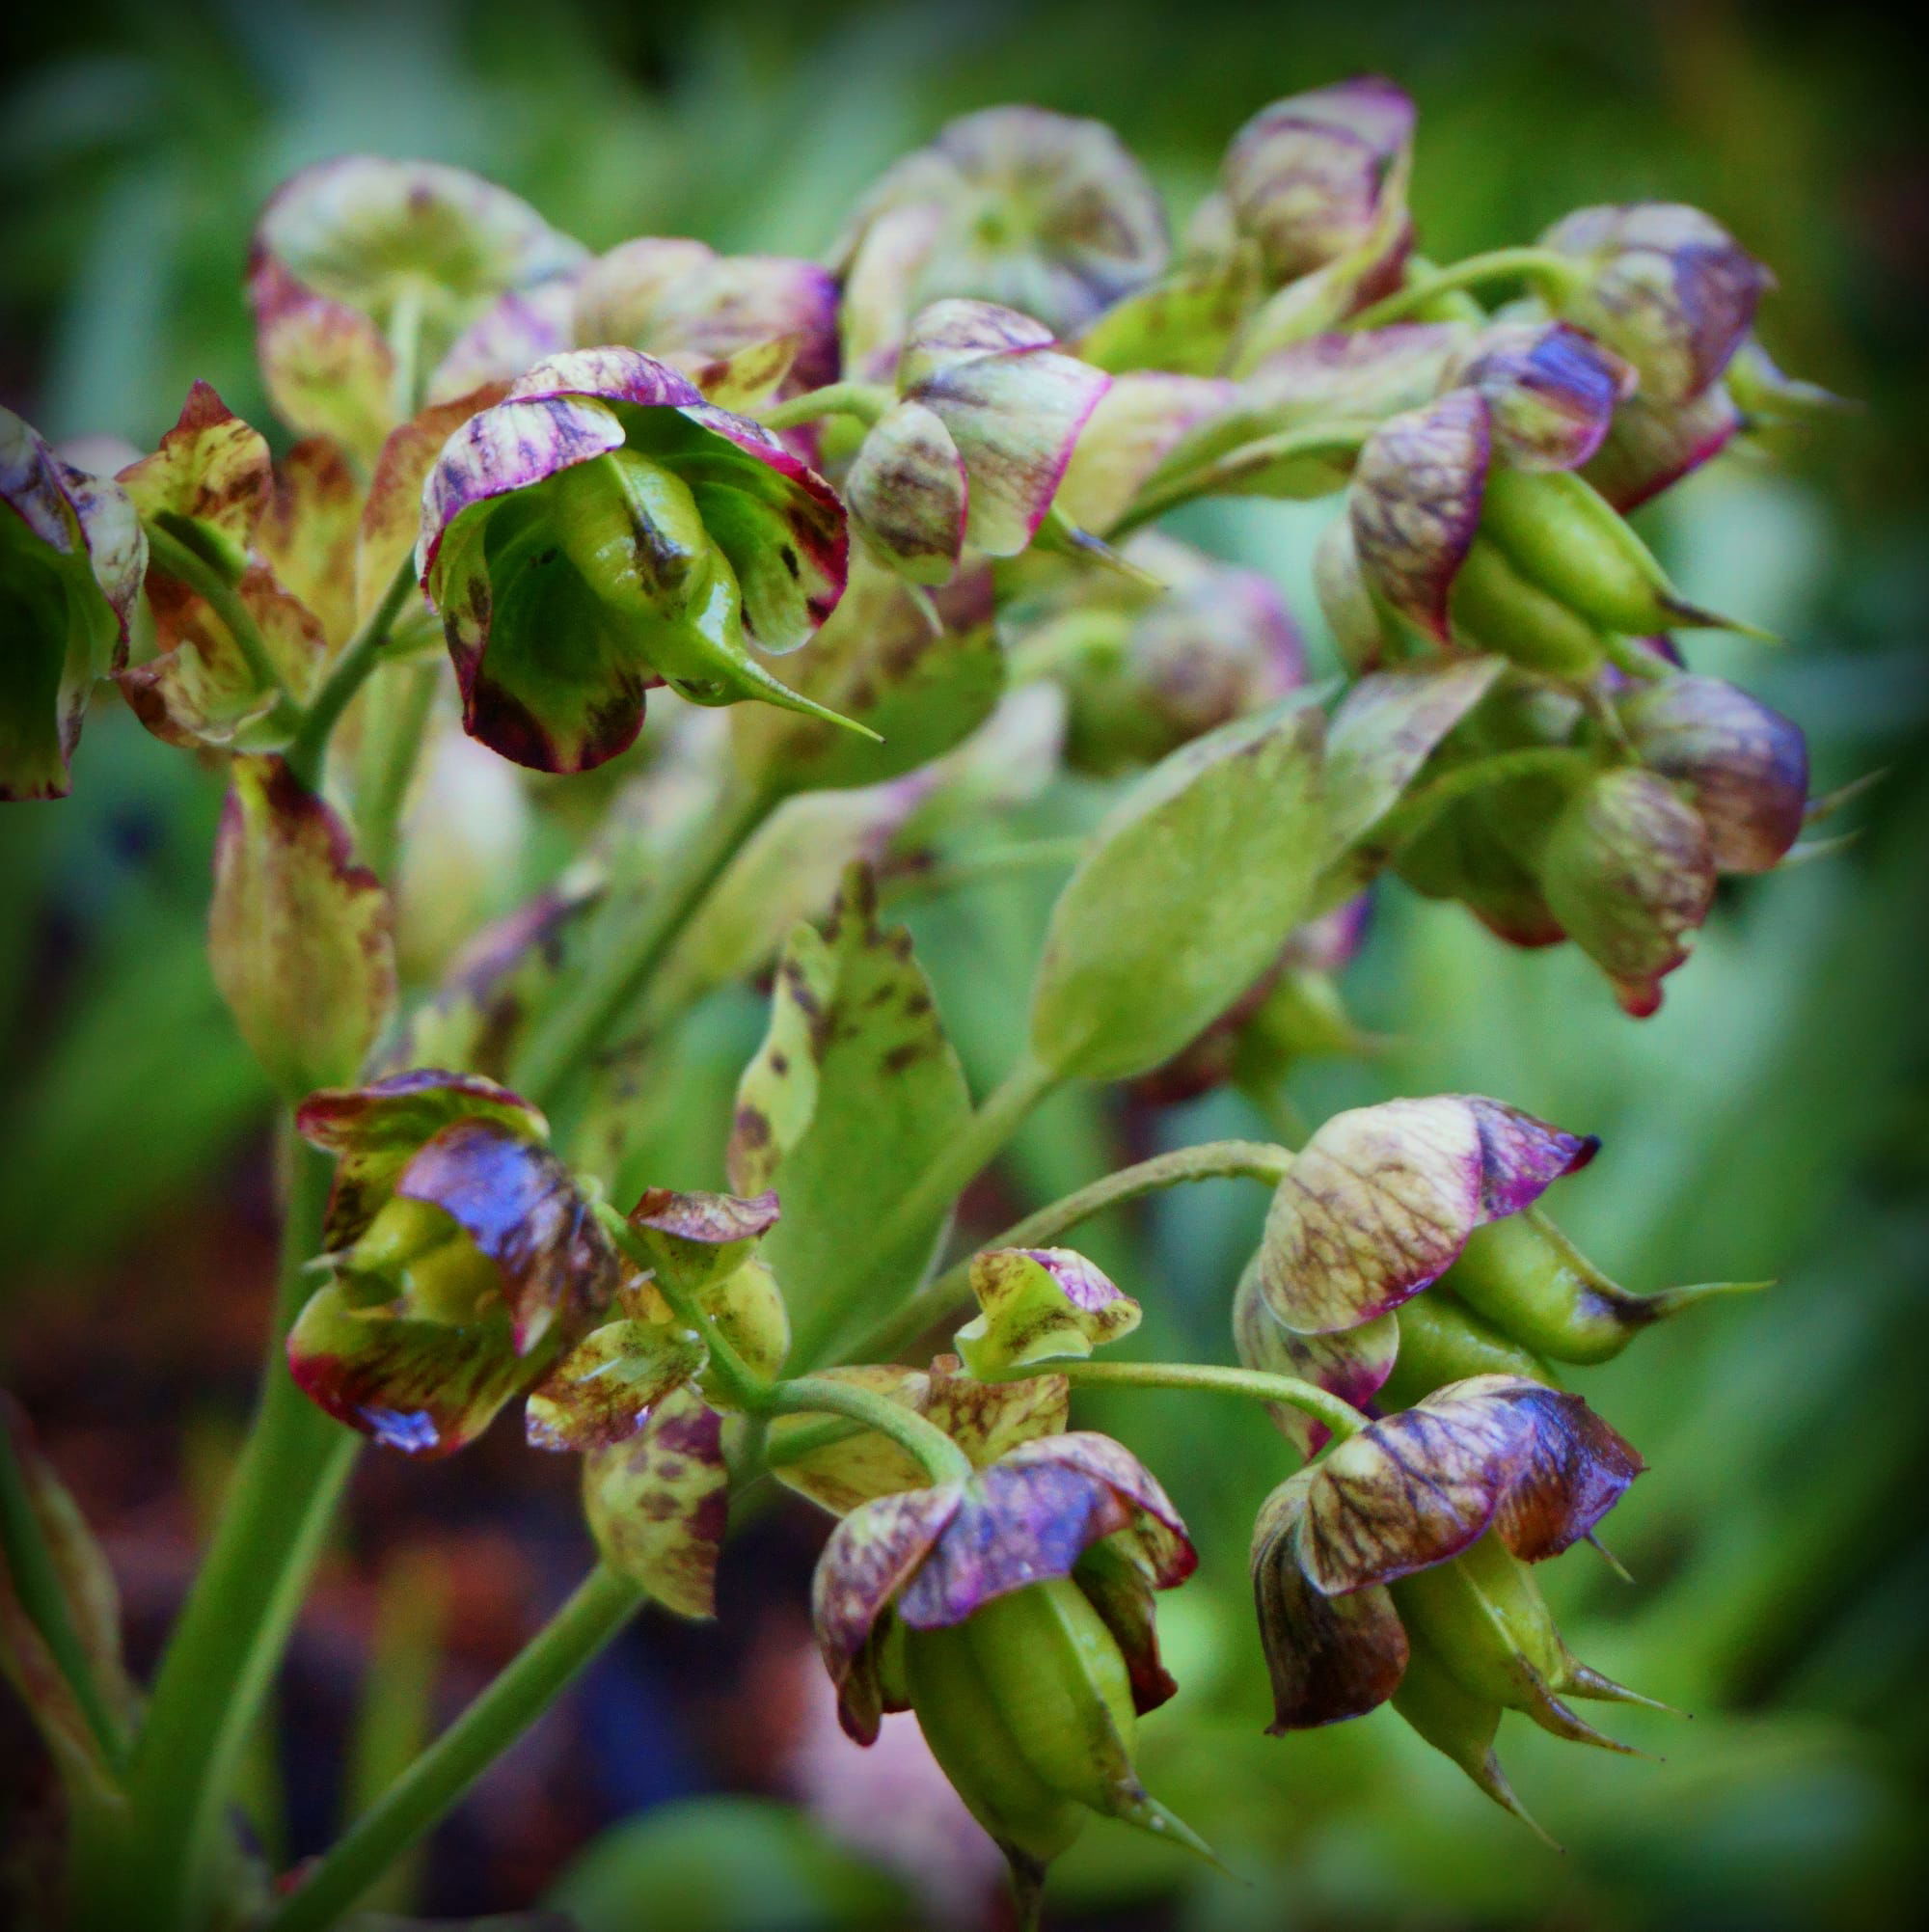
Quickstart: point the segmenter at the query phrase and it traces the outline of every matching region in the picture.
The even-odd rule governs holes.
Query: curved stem
[[[1275,1187],[1293,1158],[1288,1149],[1261,1142],[1229,1140],[1203,1144],[1155,1156],[1104,1177],[1039,1210],[1009,1227],[987,1246],[1046,1246],[1100,1211],[1155,1192],[1196,1181],[1245,1177]],[[970,1303],[968,1258],[931,1282],[861,1341],[853,1358],[863,1361],[888,1360],[922,1333]]]
[[[382,879],[388,880],[394,864],[400,820],[436,699],[442,667],[438,659],[380,666],[362,732],[354,818],[358,857]]]
[[[266,1932],[321,1932],[353,1907],[390,1864],[447,1814],[487,1768],[551,1705],[572,1680],[617,1635],[643,1600],[644,1592],[607,1565],[599,1565],[539,1632],[375,1804],[352,1825],[267,1922]]]
[[[1561,776],[1592,763],[1589,753],[1572,746],[1524,748],[1485,755],[1447,772],[1412,793],[1388,811],[1362,836],[1360,843],[1377,852],[1395,853],[1425,831],[1448,806],[1487,787],[1525,778]]]
[[[309,704],[285,756],[291,773],[309,789],[315,788],[330,737],[349,702],[381,661],[393,626],[416,583],[412,554],[398,568],[376,608],[339,655],[324,681]]]
[[[1076,1386],[1087,1385],[1174,1389],[1224,1394],[1295,1408],[1322,1423],[1336,1439],[1344,1439],[1368,1427],[1370,1418],[1339,1397],[1297,1378],[1258,1371],[1213,1365],[1088,1360],[1046,1361],[1008,1372],[1001,1379],[1030,1378],[1042,1374],[1062,1374]]]
[[[1368,422],[1347,421],[1284,430],[1240,446],[1138,499],[1113,528],[1112,535],[1119,538],[1181,504],[1240,481],[1273,464],[1297,458],[1345,457],[1355,454],[1378,425]]]
[[[774,807],[773,796],[750,790],[714,813],[707,836],[686,850],[678,866],[639,904],[614,900],[587,940],[593,954],[585,960],[571,996],[551,1010],[534,1029],[512,1072],[512,1085],[539,1105],[549,1105],[638,993],[688,924],[708,890]]]
[[[144,525],[148,538],[150,566],[178,581],[205,602],[230,634],[256,683],[277,694],[276,721],[294,717],[298,708],[256,621],[235,585],[195,549],[150,520]]]
[[[1575,259],[1552,250],[1528,246],[1490,251],[1428,272],[1351,318],[1342,326],[1352,331],[1369,330],[1406,316],[1440,295],[1495,281],[1524,279],[1554,300],[1587,277]]]
[[[304,1265],[318,1249],[333,1163],[287,1133],[293,1149],[284,1229],[280,1287],[258,1407],[211,1545],[169,1641],[136,1746],[129,1778],[125,1840],[115,1857],[91,1861],[92,1869],[76,1873],[75,1925],[96,1932],[142,1923],[162,1932],[184,1932],[206,1922],[205,1894],[239,1758],[281,1658],[360,1439],[309,1401],[285,1371],[283,1338],[312,1284]]]
[[[850,415],[869,425],[879,421],[893,399],[890,392],[883,386],[856,381],[840,381],[801,395],[762,412],[759,421],[773,430],[801,425],[836,414]]]
[[[834,1378],[809,1375],[785,1380],[770,1391],[769,1407],[775,1414],[829,1414],[845,1417],[892,1439],[913,1456],[935,1483],[961,1481],[970,1476],[972,1465],[964,1451],[937,1425],[877,1391]]]

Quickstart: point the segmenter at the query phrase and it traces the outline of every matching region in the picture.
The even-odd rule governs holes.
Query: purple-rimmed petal
[[[574,346],[575,288],[569,280],[560,278],[526,291],[508,291],[462,332],[434,369],[425,387],[424,401],[431,406],[455,400],[487,384],[514,382],[534,366]]]
[[[1242,1273],[1234,1298],[1233,1330],[1236,1354],[1246,1367],[1305,1380],[1359,1408],[1368,1408],[1390,1376],[1399,1352],[1399,1337],[1397,1317],[1389,1314],[1356,1327],[1326,1334],[1302,1334],[1287,1327],[1273,1314],[1261,1291],[1256,1258]],[[1330,1439],[1330,1429],[1314,1417],[1286,1403],[1269,1403],[1267,1411],[1280,1433],[1305,1456],[1315,1456]]]
[[[1288,1480],[1267,1498],[1257,1518],[1251,1552],[1251,1570],[1262,1640],[1271,1678],[1275,1709],[1271,1735],[1315,1728],[1361,1716],[1384,1703],[1399,1688],[1410,1658],[1407,1635],[1386,1589],[1371,1587],[1330,1597],[1314,1587],[1300,1564],[1300,1538],[1317,1470],[1306,1470]]]
[[[1591,1160],[1599,1142],[1568,1133],[1481,1096],[1448,1096],[1390,1102],[1335,1115],[1319,1128],[1297,1156],[1273,1197],[1255,1268],[1266,1304],[1280,1322],[1301,1334],[1319,1335],[1356,1327],[1389,1313],[1431,1284],[1456,1259],[1475,1229],[1528,1206],[1554,1181]]]
[[[918,402],[899,402],[867,433],[846,477],[846,503],[869,543],[898,573],[915,583],[937,585],[950,582],[962,558],[967,515],[967,477],[958,448],[939,417]]]
[[[1330,1597],[1387,1583],[1457,1556],[1493,1527],[1513,1554],[1532,1562],[1557,1554],[1591,1531],[1644,1467],[1639,1456],[1579,1398],[1523,1378],[1489,1374],[1447,1385],[1409,1409],[1382,1419],[1334,1449],[1310,1474],[1296,1542],[1300,1565],[1316,1589]]]
[[[1479,523],[1492,452],[1491,415],[1486,399],[1472,390],[1459,389],[1430,406],[1391,419],[1370,438],[1361,451],[1348,498],[1348,512],[1360,569],[1368,584],[1387,607],[1439,644],[1452,643],[1447,603],[1454,579],[1473,543]]]
[[[1579,209],[1545,232],[1540,246],[1573,257],[1589,274],[1561,300],[1565,313],[1626,356],[1641,373],[1643,393],[1650,402],[1663,406],[1690,401],[1715,383],[1752,329],[1758,301],[1773,280],[1721,225],[1698,209],[1680,204],[1644,203]]]
[[[652,1266],[685,1293],[698,1294],[736,1271],[781,1216],[777,1193],[768,1190],[751,1199],[724,1193],[652,1188],[644,1192],[627,1217],[650,1254]]]
[[[1456,377],[1489,402],[1495,449],[1516,468],[1536,471],[1575,469],[1592,458],[1608,435],[1618,406],[1634,393],[1637,378],[1631,366],[1578,328],[1560,321],[1549,323],[1498,323],[1484,331]]]
[[[992,355],[1054,346],[1054,332],[1029,314],[990,302],[953,298],[937,301],[919,312],[910,324],[898,363],[896,380],[900,395],[913,395],[921,385],[954,367]]]
[[[959,1352],[973,1373],[990,1377],[1016,1366],[1057,1358],[1089,1356],[1094,1347],[1130,1333],[1140,1322],[1140,1307],[1088,1259],[1071,1249],[1009,1249],[985,1250],[973,1258],[970,1270],[971,1290],[981,1314],[956,1333]]]
[[[432,1135],[409,1160],[395,1181],[394,1194],[441,1208],[499,1269],[518,1354],[528,1354],[557,1322],[578,1319],[607,1302],[617,1279],[617,1257],[567,1167],[544,1147],[496,1120],[471,1117],[456,1120]]]
[[[508,1089],[479,1075],[419,1067],[359,1087],[324,1090],[311,1095],[296,1111],[296,1129],[312,1144],[339,1157],[324,1226],[324,1239],[331,1252],[350,1246],[394,1191],[395,1181],[426,1140],[452,1123],[472,1117],[495,1122],[531,1141],[546,1140],[549,1127],[541,1113]]]
[[[699,1335],[672,1324],[623,1320],[594,1329],[567,1353],[530,1394],[526,1406],[526,1433],[530,1445],[548,1450],[584,1452],[607,1449],[631,1439],[643,1428],[656,1404],[703,1367],[707,1352]]]
[[[1230,380],[1153,370],[1136,370],[1115,376],[1079,433],[1055,499],[1073,523],[1102,535],[1124,516],[1142,487],[1180,445],[1233,406],[1238,392]]]
[[[1720,679],[1682,675],[1641,687],[1620,700],[1617,708],[1644,766],[1684,786],[1708,834],[1712,859],[1719,872],[1756,873],[1774,869],[1799,837],[1804,825],[1809,777],[1807,748],[1802,728],[1738,688]]]
[[[1638,393],[1620,405],[1609,435],[1587,468],[1587,479],[1623,514],[1640,506],[1723,451],[1743,427],[1743,417],[1724,385],[1715,385],[1685,404],[1657,404]]]

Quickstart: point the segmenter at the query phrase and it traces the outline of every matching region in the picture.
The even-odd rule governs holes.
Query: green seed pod
[[[1456,634],[1475,648],[1497,651],[1527,667],[1565,678],[1584,679],[1599,667],[1607,651],[1597,626],[1518,570],[1506,552],[1492,542],[1477,540],[1454,581],[1449,613]]]
[[[1631,1293],[1604,1275],[1543,1217],[1532,1210],[1476,1232],[1445,1280],[1460,1300],[1517,1342],[1555,1360],[1589,1366],[1614,1358],[1644,1327],[1716,1294],[1747,1291],[1759,1283],[1710,1283],[1679,1287],[1645,1294]]]
[[[1503,1709],[1498,1702],[1470,1694],[1435,1653],[1417,1639],[1409,1638],[1411,1648],[1404,1673],[1391,1700],[1394,1708],[1421,1738],[1459,1766],[1482,1791],[1535,1831],[1539,1830],[1520,1804],[1503,1771],[1494,1747]]]
[[[1504,1374],[1542,1380],[1551,1379],[1541,1360],[1456,1299],[1442,1284],[1398,1310],[1399,1350],[1395,1368],[1385,1383],[1379,1401],[1388,1409],[1405,1409],[1448,1383],[1481,1374]],[[1471,1238],[1480,1241],[1484,1230]]]

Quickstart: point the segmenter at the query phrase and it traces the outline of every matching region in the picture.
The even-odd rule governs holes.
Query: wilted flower
[[[314,164],[284,182],[262,211],[251,249],[248,282],[263,378],[279,415],[298,431],[330,435],[370,461],[389,431],[414,414],[418,384],[438,392],[435,372],[462,335],[508,294],[534,301],[585,261],[586,250],[553,229],[520,198],[468,172],[443,164],[355,155]]]
[[[852,515],[870,546],[903,575],[918,583],[943,584],[955,573],[966,545],[994,558],[1015,556],[1029,546],[1052,503],[1080,431],[1109,385],[1109,376],[1056,350],[1051,331],[1024,314],[980,301],[947,300],[932,304],[915,317],[897,367],[897,399],[869,430],[851,465],[844,490]]]
[[[1027,106],[985,109],[948,123],[931,144],[899,160],[862,198],[830,253],[842,284],[846,371],[872,381],[889,378],[912,317],[929,303],[951,296],[1006,305],[1037,319],[1051,336],[1073,336],[1118,299],[1152,281],[1164,267],[1168,247],[1163,206],[1140,166],[1104,124]]]
[[[1255,1525],[1252,1568],[1261,1630],[1273,1683],[1275,1735],[1358,1717],[1391,1699],[1426,1739],[1454,1758],[1498,1803],[1518,1810],[1491,1748],[1502,1710],[1519,1709],[1558,1737],[1613,1746],[1566,1707],[1563,1696],[1645,1702],[1574,1660],[1560,1641],[1525,1565],[1556,1555],[1589,1534],[1644,1466],[1634,1451],[1577,1397],[1499,1374],[1456,1382],[1349,1438],[1271,1493]]]
[[[424,587],[442,613],[470,733],[518,763],[552,772],[581,772],[613,757],[637,737],[648,685],[665,681],[693,702],[718,704],[751,697],[824,716],[757,663],[751,647],[777,654],[801,646],[842,594],[846,558],[843,512],[831,488],[760,425],[707,403],[683,376],[635,350],[608,349],[565,353],[530,369],[500,403],[469,419],[450,439],[425,484],[418,560]]]
[[[125,655],[129,617],[145,573],[147,544],[133,507],[122,486],[68,467],[18,416],[0,408],[0,581],[4,581],[10,667],[0,694],[0,800],[56,799],[68,791],[69,762],[95,684],[118,667]]]
[[[1157,1666],[1149,1594],[1183,1580],[1197,1562],[1181,1521],[1156,1483],[1119,1443],[1086,1431],[1026,1440],[967,1478],[875,1499],[854,1510],[835,1529],[818,1565],[812,1597],[817,1633],[847,1732],[864,1744],[875,1738],[884,1709],[914,1708],[933,1751],[967,1805],[1005,1852],[1021,1883],[1036,1883],[1044,1866],[1072,1841],[1089,1810],[1181,1842],[1198,1841],[1143,1789],[1131,1765],[1136,1714],[1160,1702],[1173,1686]]]
[[[424,1456],[451,1453],[478,1435],[505,1401],[535,1384],[614,1291],[617,1258],[569,1172],[548,1148],[544,1118],[518,1096],[479,1076],[416,1069],[365,1086],[312,1094],[296,1115],[303,1137],[339,1157],[323,1232],[334,1280],[312,1297],[287,1339],[295,1380],[327,1412],[390,1447]]]

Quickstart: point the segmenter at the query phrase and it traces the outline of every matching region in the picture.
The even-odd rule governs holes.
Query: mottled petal
[[[1276,1735],[1359,1717],[1384,1703],[1400,1684],[1409,1656],[1407,1636],[1387,1591],[1372,1586],[1333,1597],[1313,1587],[1300,1565],[1299,1548],[1310,1490],[1318,1472],[1308,1470],[1290,1479],[1268,1497],[1256,1521],[1250,1560],[1263,1646],[1272,1681],[1275,1716],[1269,1730]]]
[[[142,518],[182,521],[219,537],[238,558],[244,554],[272,490],[272,469],[267,443],[260,433],[231,412],[211,385],[196,381],[174,426],[164,436],[156,452],[128,467],[119,478]]]
[[[698,1334],[672,1324],[623,1320],[595,1328],[565,1355],[530,1395],[526,1407],[526,1432],[531,1445],[549,1450],[585,1452],[610,1448],[632,1438],[644,1425],[655,1404],[702,1368],[707,1352]]]
[[[1073,1580],[1104,1622],[1126,1660],[1135,1710],[1142,1715],[1160,1706],[1176,1694],[1178,1686],[1161,1660],[1154,1604],[1156,1589],[1130,1537],[1099,1540],[1084,1553],[1073,1569]]]
[[[1621,513],[1632,511],[1722,452],[1743,427],[1743,417],[1724,385],[1715,385],[1684,404],[1658,404],[1638,393],[1619,406],[1610,434],[1586,470],[1587,479]]]
[[[389,898],[375,875],[355,860],[348,828],[326,802],[301,785],[277,758],[236,758],[216,841],[213,894],[209,916],[209,961],[215,982],[256,1061],[285,1093],[300,1096],[354,1076],[394,1010],[397,986]]]
[[[778,1482],[835,1514],[844,1515],[873,1500],[929,1486],[929,1479],[921,1466],[900,1444],[880,1432],[854,1424],[837,1439],[797,1456],[783,1454],[787,1438],[817,1429],[831,1416],[803,1413],[775,1417],[770,1427],[771,1467]],[[846,1365],[820,1371],[822,1376],[880,1394],[914,1412],[923,1412],[929,1401],[930,1377],[926,1372],[894,1365]]]
[[[1648,1017],[1661,1006],[1661,980],[1687,959],[1694,934],[1706,918],[1715,890],[1716,867],[1707,826],[1666,777],[1636,767],[1619,767],[1598,774],[1570,796],[1549,834],[1536,872],[1553,915],[1608,977],[1623,1009],[1635,1018]]]
[[[918,584],[943,585],[955,574],[963,552],[967,511],[967,475],[958,448],[940,418],[923,404],[903,401],[889,410],[865,437],[845,479],[846,502],[868,542],[899,574]]]
[[[722,1418],[691,1389],[672,1390],[658,1402],[641,1429],[629,1440],[585,1456],[583,1471],[584,1511],[603,1559],[673,1614],[693,1619],[714,1617],[716,1570],[728,1518],[729,1474],[722,1445]]]
[[[502,1407],[543,1373],[547,1358],[520,1356],[503,1320],[461,1326],[350,1306],[340,1287],[329,1286],[312,1296],[287,1339],[288,1362],[296,1383],[326,1412],[387,1448],[427,1458],[453,1454],[480,1435]]]
[[[312,438],[297,444],[275,468],[271,491],[255,532],[255,544],[284,587],[314,614],[332,647],[343,643],[356,626],[355,568],[362,492],[341,447],[327,439]]]
[[[432,372],[424,390],[424,402],[432,407],[453,401],[487,384],[512,383],[539,362],[575,347],[576,288],[569,279],[559,278],[525,291],[507,291],[462,332]]]
[[[1510,1403],[1524,1420],[1521,1450],[1494,1517],[1496,1533],[1515,1556],[1531,1564],[1557,1555],[1589,1533],[1646,1466],[1633,1448],[1576,1395],[1553,1389],[1536,1380],[1491,1374],[1451,1385],[1457,1401]]]
[[[1637,378],[1632,367],[1588,335],[1566,323],[1504,322],[1483,331],[1473,354],[1463,359],[1455,379],[1480,392],[1490,405],[1495,449],[1517,469],[1561,470],[1577,468],[1593,456],[1607,437],[1617,407],[1633,394]]]
[[[768,1190],[751,1199],[721,1193],[653,1188],[644,1191],[627,1218],[650,1252],[655,1269],[688,1293],[698,1293],[731,1274],[748,1259],[758,1241],[776,1224],[781,1211],[776,1192]]]
[[[1116,376],[1079,433],[1055,501],[1073,523],[1102,536],[1124,516],[1144,485],[1182,443],[1232,406],[1237,392],[1229,380],[1153,370],[1136,370]]]
[[[1803,827],[1808,788],[1808,750],[1801,728],[1736,687],[1717,678],[1681,675],[1644,686],[1620,700],[1617,709],[1644,765],[1684,787],[1707,832],[1714,865],[1725,873],[1756,873],[1774,869],[1798,838]]]
[[[1237,1356],[1246,1367],[1305,1380],[1359,1408],[1369,1407],[1392,1373],[1400,1342],[1397,1316],[1388,1314],[1356,1327],[1326,1334],[1300,1334],[1282,1323],[1269,1308],[1260,1287],[1256,1258],[1242,1273],[1234,1298],[1233,1330]],[[1269,1403],[1268,1413],[1280,1433],[1305,1456],[1315,1456],[1330,1439],[1330,1429],[1312,1416],[1286,1403]]]
[[[982,1468],[1023,1442],[1065,1432],[1069,1413],[1070,1384],[1062,1375],[1037,1375],[1003,1383],[980,1381],[964,1372],[957,1355],[941,1354],[934,1358],[927,1373],[928,1387],[921,1410],[965,1451],[974,1465]]]
[[[1353,1328],[1388,1313],[1440,1277],[1477,1228],[1527,1206],[1553,1181],[1588,1162],[1599,1143],[1568,1134],[1489,1099],[1452,1095],[1396,1101],[1336,1114],[1316,1131],[1282,1181],[1269,1210],[1256,1271],[1266,1304],[1282,1323],[1304,1335]]]
[[[499,1268],[518,1353],[529,1353],[557,1320],[569,1321],[604,1304],[613,1290],[617,1269],[615,1254],[566,1166],[546,1149],[496,1120],[473,1117],[455,1120],[425,1140],[395,1180],[395,1194],[442,1208]]]
[[[901,352],[895,378],[901,395],[911,395],[928,381],[960,365],[993,355],[1053,346],[1053,331],[1030,315],[986,301],[949,299],[933,303],[914,316]]]
[[[974,1374],[991,1378],[1013,1367],[1052,1359],[1089,1357],[1094,1347],[1130,1333],[1139,1324],[1140,1307],[1084,1256],[1069,1249],[991,1249],[972,1257],[970,1286],[981,1315],[957,1331],[958,1351]]]
[[[1491,453],[1490,410],[1483,396],[1460,388],[1426,408],[1394,418],[1372,435],[1362,449],[1349,494],[1348,508],[1360,567],[1370,586],[1390,609],[1439,644],[1452,643],[1447,610],[1453,580],[1472,544],[1480,519]]]
[[[258,250],[250,261],[247,286],[256,324],[257,357],[268,396],[278,416],[299,434],[331,437],[367,461],[372,458],[394,422],[396,368],[393,350],[374,321],[351,306],[323,297],[291,277],[277,260]]]

